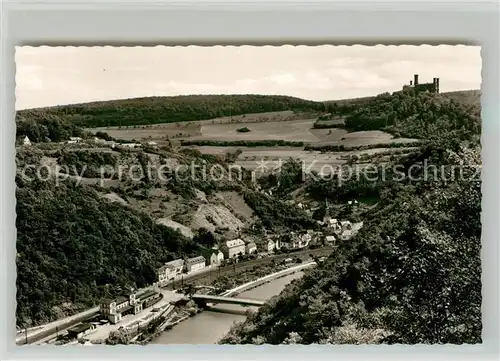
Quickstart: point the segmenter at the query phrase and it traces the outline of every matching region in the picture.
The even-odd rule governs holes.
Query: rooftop
[[[118,311],[119,313],[123,313],[133,308],[135,306],[129,305],[123,308]]]
[[[153,295],[157,294],[158,293],[152,290],[147,290],[143,292],[136,295],[136,298],[140,298],[142,299],[147,298]]]
[[[180,259],[178,259],[166,263],[165,266],[169,268],[182,267],[184,264],[184,260]]]
[[[129,301],[129,298],[128,298],[124,296],[120,296],[116,298],[115,301],[118,304],[116,305]]]
[[[233,239],[235,240],[228,241],[226,242],[226,246],[229,248],[240,246],[244,246],[245,244],[243,240],[241,239]]]
[[[188,264],[194,264],[204,262],[206,261],[204,257],[202,256],[198,256],[196,257],[187,259],[186,262]]]
[[[161,267],[157,269],[157,273],[161,274],[164,273],[167,268],[168,267],[164,265],[162,266]]]

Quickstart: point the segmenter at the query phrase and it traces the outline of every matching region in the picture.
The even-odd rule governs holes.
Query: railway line
[[[304,250],[292,252],[285,254],[280,254],[258,259],[251,260],[222,267],[220,267],[216,270],[209,270],[206,272],[189,275],[185,275],[182,280],[177,280],[163,287],[165,289],[172,290],[181,286],[185,282],[201,281],[205,280],[209,281],[222,276],[229,276],[237,272],[245,271],[246,269],[250,269],[256,266],[266,264],[271,264],[273,260],[276,262],[282,261],[291,257],[298,257],[303,261],[310,259],[309,255],[313,255],[315,257],[320,257],[329,255],[335,249],[332,247],[323,247],[321,248]]]

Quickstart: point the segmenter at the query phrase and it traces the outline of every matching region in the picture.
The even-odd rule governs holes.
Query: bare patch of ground
[[[126,206],[128,205],[128,202],[114,192],[113,192],[103,195],[103,199],[104,198],[111,202],[116,202]]]
[[[157,223],[173,229],[175,229],[182,233],[185,237],[190,238],[192,239],[194,235],[191,229],[190,228],[172,220],[167,218],[159,218],[161,219],[157,219]]]
[[[233,211],[235,213],[239,215],[244,219],[248,219],[249,220],[253,217],[254,213],[252,209],[245,201],[241,195],[234,191],[228,191],[226,192],[220,192],[217,194],[222,200],[226,202]]]
[[[243,222],[236,217],[229,209],[222,205],[208,204],[202,204],[194,214],[190,225],[191,229],[198,229],[202,227],[214,232],[216,228],[227,228],[230,230],[235,231],[242,228]]]

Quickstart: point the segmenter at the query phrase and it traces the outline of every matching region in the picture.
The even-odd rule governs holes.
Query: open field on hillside
[[[112,137],[127,140],[158,139],[188,137],[197,136],[201,135],[201,127],[220,124],[237,125],[243,123],[256,123],[273,121],[278,122],[287,121],[298,117],[299,115],[290,110],[290,111],[256,113],[222,117],[205,120],[175,123],[164,123],[151,125],[124,127],[112,127],[86,128],[87,131],[95,132],[100,131],[108,133]]]
[[[361,131],[349,133],[347,130],[338,128],[334,128],[330,129],[312,129],[309,131],[321,140],[315,145],[327,145],[332,143],[347,146],[359,146],[375,144],[406,143],[411,143],[417,141],[416,139],[404,138],[394,138],[394,136],[388,133],[381,131]]]
[[[234,163],[246,169],[253,170],[260,166],[262,161],[267,162],[265,165],[269,171],[277,167],[279,160],[285,162],[291,158],[300,161],[304,168],[316,171],[330,167],[336,167],[346,163],[348,158],[352,156],[357,156],[359,157],[390,153],[403,152],[414,148],[410,147],[406,148],[380,148],[358,151],[333,152],[327,153],[322,153],[318,151],[306,151],[299,148],[287,147],[267,147],[247,148],[204,146],[193,146],[189,148],[198,149],[203,154],[223,155],[229,153],[233,153],[239,148],[242,152]]]
[[[242,133],[236,131],[241,128],[241,124],[225,124],[203,125],[201,129],[201,135],[192,137],[188,140],[209,140],[228,141],[239,140],[243,141],[268,140],[282,140],[291,141],[316,142],[319,140],[316,136],[309,131],[314,123],[315,119],[308,119],[304,120],[296,120],[284,122],[273,122],[246,124],[250,132]]]
[[[348,133],[345,129],[336,128],[328,129],[313,129],[316,118],[304,119],[292,119],[301,116],[291,111],[250,114],[232,117],[232,123],[230,117],[223,117],[209,120],[181,123],[167,123],[144,127],[112,128],[96,128],[91,131],[104,131],[114,138],[128,140],[134,139],[138,141],[152,139],[161,142],[169,138],[184,139],[190,141],[255,141],[278,140],[318,145],[336,144],[347,146],[362,146],[362,145],[410,142],[415,140],[402,138],[394,139],[392,135],[381,131],[368,131]],[[236,131],[244,126],[250,130],[248,133]]]

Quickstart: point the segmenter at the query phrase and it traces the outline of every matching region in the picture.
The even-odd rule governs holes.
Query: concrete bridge
[[[250,306],[260,306],[264,305],[265,301],[253,299],[243,298],[239,298],[224,296],[219,296],[199,294],[195,294],[190,297],[196,302],[201,303],[217,303],[236,304]]]

